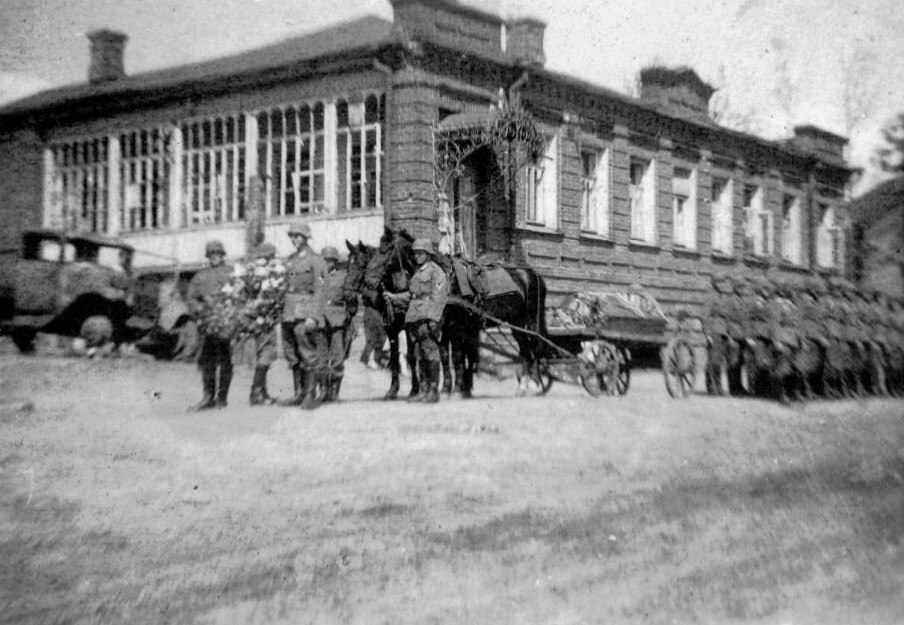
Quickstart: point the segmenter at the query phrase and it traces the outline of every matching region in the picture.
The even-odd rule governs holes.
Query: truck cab
[[[11,336],[21,352],[33,351],[35,335],[39,332],[69,336],[81,336],[95,344],[109,341],[120,342],[126,330],[126,321],[130,315],[132,295],[132,258],[135,250],[128,244],[95,234],[74,234],[48,229],[31,229],[23,233],[21,251],[15,267],[11,306],[6,319],[0,321],[0,331]]]

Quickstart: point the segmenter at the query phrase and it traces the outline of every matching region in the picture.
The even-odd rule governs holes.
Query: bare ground
[[[199,376],[193,367],[128,359],[87,360],[0,356],[0,623],[775,623],[904,623],[904,402],[869,400],[784,407],[756,400],[736,401],[695,396],[684,402],[670,400],[656,371],[639,374],[625,399],[592,399],[576,387],[556,385],[547,397],[515,398],[513,383],[479,379],[478,399],[450,400],[432,407],[378,401],[388,379],[351,361],[342,402],[307,414],[290,408],[247,408],[248,371],[239,370],[227,410],[188,415],[184,408],[198,398]],[[271,389],[285,394],[289,375],[279,366],[271,374]]]

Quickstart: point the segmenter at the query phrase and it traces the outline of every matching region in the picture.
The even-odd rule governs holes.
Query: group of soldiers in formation
[[[713,394],[753,394],[773,397],[780,400],[846,396],[904,394],[904,302],[888,297],[879,291],[869,292],[857,288],[845,279],[831,276],[827,281],[815,276],[796,283],[773,281],[763,276],[748,277],[718,273],[712,277],[713,290],[701,321],[708,346],[707,391]]]
[[[688,343],[706,351],[706,390],[713,394],[753,394],[781,399],[860,395],[868,392],[880,395],[904,395],[904,303],[878,292],[865,293],[844,279],[812,277],[796,283],[720,273],[712,275],[713,290],[700,321],[680,310],[677,324]],[[311,231],[306,223],[296,223],[287,231],[295,250],[285,261],[287,288],[280,323],[282,351],[292,371],[294,395],[278,403],[307,409],[338,398],[349,350],[349,329],[357,308],[357,296],[346,304],[343,289],[346,271],[340,267],[338,250],[328,245],[318,254],[310,247]],[[440,352],[440,325],[447,298],[446,274],[431,258],[434,248],[428,239],[416,239],[412,246],[417,267],[405,292],[387,295],[387,304],[406,308],[405,321],[415,345],[424,384],[412,400],[432,403],[439,400]],[[229,340],[211,333],[202,336],[199,364],[202,374],[203,398],[192,410],[204,410],[226,406],[232,375],[232,348]],[[189,305],[197,312],[231,280],[232,270],[225,262],[225,249],[220,241],[209,241],[205,249],[209,265],[194,276],[188,287]],[[277,403],[267,392],[267,372],[277,358],[276,330],[256,340],[256,362],[250,396],[251,406]],[[380,337],[381,317],[366,309],[365,324],[369,334],[365,354],[380,347],[372,337]],[[255,250],[255,258],[274,259],[277,249],[265,242]]]
[[[255,365],[250,396],[251,406],[279,404],[311,410],[322,401],[337,401],[344,374],[344,363],[349,354],[349,329],[357,308],[357,295],[347,302],[343,290],[347,271],[339,266],[339,254],[335,247],[325,246],[318,255],[310,246],[311,230],[307,223],[296,223],[289,228],[288,235],[296,250],[284,260],[287,287],[280,322],[280,331],[283,355],[292,370],[293,396],[278,402],[267,393],[267,377],[270,366],[277,360],[277,333],[275,329],[255,341]],[[424,379],[421,392],[412,401],[436,402],[439,398],[438,389],[440,364],[439,325],[445,304],[446,292],[445,274],[430,258],[433,252],[430,240],[416,239],[412,246],[417,267],[406,292],[388,296],[399,305],[407,308],[406,321],[415,340]],[[197,411],[226,407],[233,371],[231,341],[214,333],[202,333],[198,362],[202,377],[202,400],[190,409]],[[198,272],[189,283],[187,297],[189,305],[197,315],[231,281],[233,269],[225,263],[226,250],[220,241],[212,240],[206,244],[207,267]],[[361,357],[370,357],[368,352],[382,349],[382,318],[371,310],[365,316],[369,347]],[[262,243],[253,252],[254,259],[273,260],[277,250],[271,243]]]

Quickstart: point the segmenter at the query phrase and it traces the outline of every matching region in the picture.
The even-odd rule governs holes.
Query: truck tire
[[[86,342],[86,347],[100,347],[111,341],[113,336],[113,325],[111,321],[107,316],[99,315],[95,315],[85,319],[81,325],[79,334]]]

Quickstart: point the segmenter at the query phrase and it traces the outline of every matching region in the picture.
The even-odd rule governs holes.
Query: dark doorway
[[[512,221],[504,191],[504,177],[491,148],[483,147],[472,154],[464,161],[463,174],[453,181],[452,196],[453,215],[456,234],[456,249],[466,258],[487,262],[507,259],[512,243]]]

